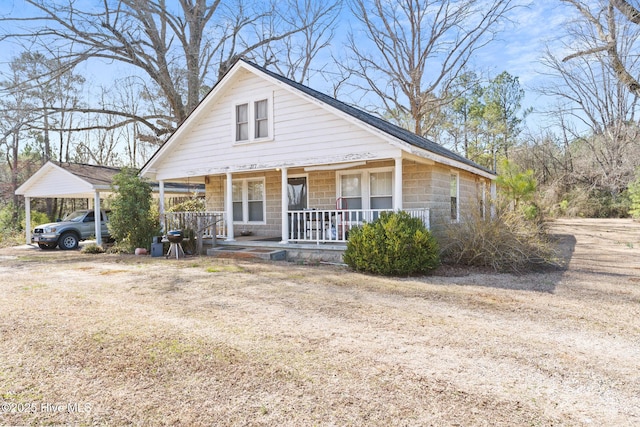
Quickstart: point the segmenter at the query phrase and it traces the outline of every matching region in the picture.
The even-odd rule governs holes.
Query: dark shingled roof
[[[257,65],[251,62],[241,59],[246,64],[268,75],[273,78],[294,88],[334,108],[409,144],[442,156],[462,163],[484,171],[493,174],[494,172],[460,155],[455,153],[428,139],[417,135],[409,131],[340,101],[330,96],[310,88]]]
[[[84,164],[73,163],[51,162],[58,166],[93,185],[98,185],[111,186],[114,176],[123,169],[116,167],[103,166]],[[193,183],[193,184],[176,183],[164,182],[165,193],[187,193],[192,192],[203,193],[205,189],[204,184]],[[152,188],[157,193],[160,184],[154,182],[149,182]]]
[[[51,162],[78,177],[93,185],[102,185],[107,186],[111,185],[114,176],[121,171],[121,168],[105,166],[73,163]]]

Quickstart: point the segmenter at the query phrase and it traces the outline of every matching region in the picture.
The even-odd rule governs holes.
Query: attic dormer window
[[[248,142],[269,140],[273,138],[272,132],[273,126],[273,121],[272,100],[270,96],[264,97],[255,98],[249,102],[235,104],[234,117],[235,121],[234,140],[237,142]]]

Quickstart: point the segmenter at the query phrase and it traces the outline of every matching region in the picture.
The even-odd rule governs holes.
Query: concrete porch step
[[[282,249],[238,246],[218,246],[207,250],[207,255],[212,256],[228,258],[257,258],[267,260],[286,260],[287,256],[287,251]]]

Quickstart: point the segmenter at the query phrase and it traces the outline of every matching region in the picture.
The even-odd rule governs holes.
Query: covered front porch
[[[216,237],[219,244],[232,244],[239,240],[285,245],[337,245],[343,248],[353,228],[374,220],[383,212],[404,211],[419,219],[429,228],[431,224],[428,196],[430,185],[430,176],[428,169],[432,162],[419,162],[400,158],[383,160],[349,162],[301,167],[281,168],[259,171],[246,170],[202,177],[206,187],[206,212],[165,212],[161,205],[163,230],[190,228],[197,231],[199,236],[205,239]]]
[[[348,239],[350,229],[374,220],[383,212],[392,212],[392,209],[377,209],[373,210],[353,209],[341,209],[325,210],[312,208],[304,210],[287,210],[286,236],[254,235],[253,231],[243,230],[239,235],[235,235],[233,223],[229,224],[227,212],[221,211],[187,212],[170,212],[162,214],[162,225],[164,230],[191,228],[198,232],[200,238],[211,239],[216,238],[216,242],[220,244],[239,242],[252,246],[272,244],[276,243],[280,245],[289,243],[298,244],[345,244]],[[409,209],[405,210],[413,217],[421,219],[427,228],[429,228],[429,209]]]

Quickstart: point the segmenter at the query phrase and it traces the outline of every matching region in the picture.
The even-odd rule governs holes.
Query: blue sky
[[[557,55],[559,50],[558,36],[564,33],[563,27],[567,19],[574,15],[574,11],[559,1],[549,0],[538,0],[533,2],[527,7],[519,8],[512,15],[513,22],[505,32],[499,35],[500,39],[485,48],[475,61],[478,68],[488,71],[489,75],[494,76],[505,71],[518,78],[526,94],[523,107],[534,107],[534,112],[527,121],[532,128],[544,128],[550,125],[548,120],[541,112],[554,104],[555,100],[543,97],[536,93],[536,89],[548,82],[549,77],[543,73],[548,72],[540,61],[548,44]]]
[[[530,6],[516,9],[511,16],[514,23],[507,26],[506,32],[499,34],[499,39],[482,49],[474,60],[475,67],[489,75],[494,76],[504,71],[518,77],[527,94],[523,107],[533,107],[537,110],[543,110],[553,104],[553,100],[541,98],[534,90],[544,84],[546,77],[540,72],[545,71],[539,60],[544,51],[545,44],[554,42],[554,38],[562,32],[562,23],[574,12],[559,1],[553,0],[540,0],[532,2]],[[20,13],[24,16],[29,16],[29,7],[21,0],[0,0],[0,15]],[[2,43],[0,47],[0,70],[15,56],[21,51],[15,47]],[[535,113],[529,117],[528,122],[531,128],[544,128],[547,124],[546,117]],[[316,89],[323,90],[326,88],[316,87]],[[90,0],[81,0],[90,3]]]

